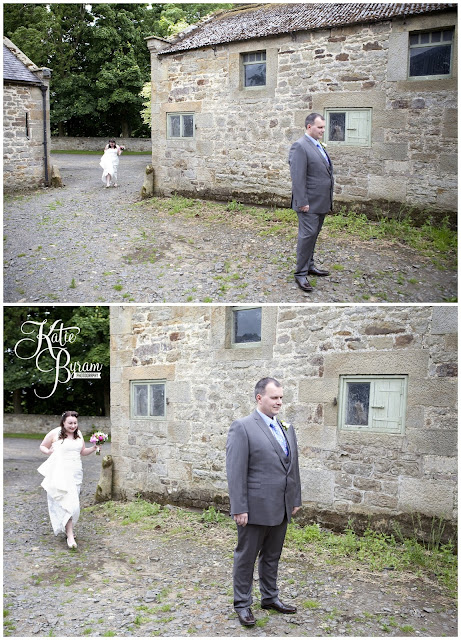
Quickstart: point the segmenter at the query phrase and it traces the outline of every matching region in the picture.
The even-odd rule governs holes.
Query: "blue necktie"
[[[280,431],[280,427],[276,426],[272,423],[270,423],[270,427],[277,441],[280,445],[284,451],[287,456],[288,456],[288,448],[284,435]]]
[[[316,145],[319,149],[323,156],[328,162],[330,165],[330,161],[329,158],[327,154],[321,145],[317,141],[317,145]]]

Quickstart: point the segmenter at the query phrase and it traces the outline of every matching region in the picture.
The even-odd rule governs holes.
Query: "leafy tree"
[[[109,307],[4,307],[4,407],[6,412],[22,413],[59,414],[68,408],[74,408],[82,414],[93,415],[110,415],[109,332]],[[65,377],[61,375],[61,380],[50,397],[46,397],[53,389],[56,367],[56,361],[46,352],[40,359],[41,372],[37,367],[36,358],[20,359],[15,352],[15,345],[26,337],[21,328],[25,321],[34,321],[39,323],[48,320],[43,330],[47,333],[55,320],[62,320],[64,327],[77,326],[80,330],[76,341],[66,346],[71,358],[71,363],[98,363],[102,365],[101,379],[71,379],[64,383]],[[33,355],[37,347],[36,342],[21,342],[17,352],[24,358]],[[25,330],[29,329],[32,325],[26,325]]]

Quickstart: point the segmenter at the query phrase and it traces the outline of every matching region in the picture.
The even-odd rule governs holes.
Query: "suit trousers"
[[[298,211],[298,229],[297,252],[297,260],[295,276],[299,277],[308,275],[308,270],[314,267],[314,263],[313,256],[317,238],[321,230],[326,214],[319,214],[307,212],[302,212]]]
[[[247,524],[245,527],[237,526],[238,540],[234,553],[233,581],[234,585],[234,607],[236,611],[250,607],[252,603],[252,587],[255,562],[259,552],[258,570],[261,598],[261,604],[268,604],[275,601],[278,596],[277,581],[278,565],[282,550],[288,523],[286,517],[280,525],[271,526]]]

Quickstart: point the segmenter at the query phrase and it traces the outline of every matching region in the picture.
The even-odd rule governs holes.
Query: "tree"
[[[6,412],[22,413],[59,414],[68,407],[76,408],[81,414],[96,415],[110,415],[109,332],[109,307],[4,307],[4,408]],[[65,383],[63,375],[51,397],[46,397],[53,388],[57,362],[45,352],[40,359],[40,371],[35,358],[25,359],[18,358],[17,353],[23,358],[33,355],[37,345],[33,342],[22,342],[15,352],[15,347],[19,341],[28,336],[21,330],[24,322],[31,321],[40,323],[47,319],[44,331],[48,331],[53,322],[61,319],[64,326],[77,326],[80,330],[75,342],[67,346],[72,363],[93,363],[102,365],[101,379],[71,379]],[[24,329],[29,330],[33,325],[26,325]]]
[[[4,3],[4,32],[36,65],[49,67],[52,71],[50,86],[50,117],[53,134],[78,136],[149,136],[149,128],[141,115],[144,99],[141,93],[144,85],[150,82],[150,62],[149,53],[144,39],[150,35],[166,37],[178,32],[207,14],[220,8],[231,8],[232,4],[170,4],[106,3],[90,4],[68,3],[30,4],[10,4]]]

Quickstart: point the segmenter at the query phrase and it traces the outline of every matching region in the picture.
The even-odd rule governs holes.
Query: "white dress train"
[[[118,153],[119,147],[117,146],[114,148],[109,148],[105,150],[103,155],[100,161],[100,165],[103,170],[101,181],[105,184],[108,173],[111,175],[111,183],[117,183],[117,174],[119,162],[119,157]]]
[[[53,443],[53,451],[42,465],[37,469],[44,477],[41,485],[47,492],[49,514],[54,534],[65,533],[65,526],[71,517],[74,525],[78,522],[80,511],[79,498],[83,474],[80,452],[83,444],[83,438],[80,430],[78,439],[68,437],[63,440],[58,440]]]

